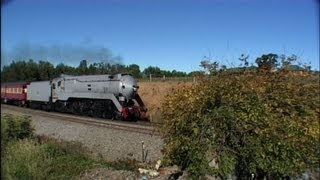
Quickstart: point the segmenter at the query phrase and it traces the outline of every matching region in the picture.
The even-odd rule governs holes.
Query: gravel
[[[163,141],[159,135],[151,135],[134,132],[130,132],[122,130],[112,129],[93,126],[80,124],[79,123],[64,121],[60,119],[45,117],[33,113],[31,114],[27,114],[32,116],[32,123],[35,129],[36,134],[50,137],[66,141],[72,141],[80,143],[95,154],[99,154],[107,160],[112,161],[125,158],[134,159],[141,161],[142,159],[142,140],[145,146],[145,151],[147,154],[146,161],[150,161],[152,162],[162,158],[161,150],[163,147]],[[19,111],[1,107],[2,113],[23,114]]]

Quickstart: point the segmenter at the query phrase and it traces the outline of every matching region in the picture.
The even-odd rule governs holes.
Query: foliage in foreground
[[[1,143],[5,143],[4,144],[11,140],[15,140],[29,138],[33,138],[34,136],[34,130],[31,125],[31,120],[30,116],[14,116],[10,114],[4,114],[2,118],[1,116]]]
[[[22,116],[16,117],[10,114],[4,114],[1,118],[1,164],[3,165],[5,161],[4,160],[6,149],[7,146],[10,141],[23,140],[21,139],[32,138],[34,137],[33,127],[32,129],[31,125],[31,120],[29,116]],[[3,170],[3,166],[1,166],[1,179],[3,179],[4,175]]]
[[[99,167],[109,167],[109,164],[101,160],[95,160],[86,155],[72,150],[72,149],[76,148],[69,144],[68,146],[62,147],[61,145],[54,143],[50,143],[40,144],[33,140],[25,139],[26,140],[14,141],[9,143],[6,149],[4,165],[4,171],[6,179],[67,179],[79,177],[79,175],[89,169]]]
[[[19,140],[27,138],[34,138],[35,136],[33,130],[34,132],[34,130],[31,125],[31,120],[30,116],[14,116],[10,114],[4,114],[1,118],[1,157],[3,156],[5,149],[6,146],[9,141]]]
[[[24,116],[3,115],[1,122],[1,159],[2,169],[1,178],[4,179],[73,179],[78,178],[81,174],[90,169],[95,168],[111,167],[117,169],[135,169],[135,162],[123,161],[111,163],[105,161],[101,158],[94,158],[89,155],[86,149],[85,149],[79,144],[75,143],[59,142],[48,139],[40,138],[41,142],[36,139],[33,131],[34,131],[30,124],[31,120],[30,117]]]
[[[233,174],[240,178],[247,178],[254,174],[256,178],[262,177],[272,178],[290,176],[294,176],[308,169],[318,168],[320,155],[319,138],[319,117],[320,113],[319,102],[319,76],[294,76],[281,72],[277,73],[259,74],[225,75],[221,74],[209,78],[194,86],[181,89],[168,96],[163,106],[163,117],[165,121],[163,132],[165,143],[165,159],[168,164],[176,164],[187,170],[195,177],[207,174],[213,174],[222,177]]]

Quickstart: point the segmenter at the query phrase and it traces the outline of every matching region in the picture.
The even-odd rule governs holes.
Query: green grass
[[[82,174],[88,170],[96,168],[104,168],[130,170],[136,169],[136,161],[123,160],[118,162],[107,162],[101,157],[95,157],[80,144],[71,142],[59,142],[45,137],[35,138],[32,127],[30,126],[31,118],[23,117],[18,117],[10,115],[4,115],[1,119],[1,146],[1,159],[2,168],[1,179],[78,179]]]
[[[107,162],[101,159],[89,157],[89,155],[83,154],[76,151],[72,151],[69,149],[75,148],[71,145],[63,147],[59,144],[55,143],[48,143],[40,144],[33,140],[27,139],[23,139],[25,140],[13,141],[8,143],[6,148],[4,164],[3,166],[4,170],[4,175],[5,179],[75,179],[84,172],[89,169],[96,168],[105,168],[110,167],[110,163]]]

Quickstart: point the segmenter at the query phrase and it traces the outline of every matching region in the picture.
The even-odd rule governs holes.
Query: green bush
[[[11,140],[15,140],[20,139],[30,138],[34,137],[34,129],[32,128],[31,121],[31,117],[29,116],[15,116],[11,114],[4,114],[2,118],[1,116],[1,141],[7,142]]]
[[[166,163],[179,165],[190,172],[195,178],[205,174],[212,174],[224,177],[233,174],[240,178],[248,178],[253,174],[258,178],[262,177],[273,178],[279,177],[294,176],[308,169],[318,168],[320,153],[319,140],[319,117],[320,113],[319,102],[319,77],[310,75],[306,76],[290,75],[281,72],[269,74],[262,74],[254,73],[234,75],[221,74],[205,79],[199,84],[181,89],[168,96],[163,106],[163,117],[165,121],[163,133],[166,146],[164,152]]]

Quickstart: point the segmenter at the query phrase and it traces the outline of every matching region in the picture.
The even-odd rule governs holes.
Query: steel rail
[[[49,112],[41,110],[32,109],[15,106],[1,104],[1,110],[2,108],[33,115],[32,114],[55,119],[55,120],[66,121],[83,124],[112,129],[114,129],[132,132],[153,135],[160,135],[159,130],[160,125],[150,123],[146,123],[143,125],[138,123],[121,121],[116,121],[108,119],[96,118],[81,116],[69,114],[65,114],[56,112]]]

